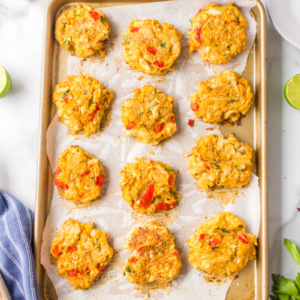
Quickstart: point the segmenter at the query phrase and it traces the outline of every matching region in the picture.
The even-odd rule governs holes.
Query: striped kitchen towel
[[[0,189],[0,270],[5,283],[10,295],[13,300],[25,299],[27,300],[40,299],[38,292],[38,288],[33,255],[33,234],[34,214],[20,202],[11,195]]]

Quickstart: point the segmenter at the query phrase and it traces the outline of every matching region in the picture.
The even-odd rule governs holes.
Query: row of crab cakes
[[[190,38],[189,47],[189,52],[198,51],[202,60],[217,64],[229,62],[232,58],[245,49],[247,38],[245,31],[247,27],[247,22],[237,7],[232,3],[228,6],[221,6],[214,4],[209,4],[204,9],[200,9],[198,13],[191,19],[191,27],[189,33]],[[161,24],[156,20],[147,20],[132,20],[122,38],[123,51],[122,54],[125,62],[133,68],[146,74],[165,74],[169,71],[174,69],[173,65],[181,53],[181,34],[171,25],[165,23]],[[79,5],[70,10],[63,12],[59,17],[56,23],[55,36],[59,43],[63,47],[71,53],[81,57],[88,57],[96,55],[105,56],[105,45],[110,33],[110,26],[107,18],[104,13],[98,10],[93,10],[89,5]]]
[[[113,97],[113,90],[108,90],[95,79],[87,75],[81,75],[79,76],[68,76],[56,85],[53,96],[53,100],[58,110],[60,121],[66,125],[70,133],[75,134],[82,131],[87,136],[93,134],[98,131],[104,114],[110,103]],[[126,130],[126,137],[132,136],[144,143],[155,145],[172,136],[177,130],[173,108],[174,98],[165,94],[164,92],[148,84],[134,90],[134,96],[123,102],[121,110],[122,121]],[[219,123],[223,122],[227,125],[231,125],[238,121],[240,118],[244,117],[251,107],[253,95],[249,84],[247,80],[236,73],[231,71],[225,71],[209,81],[204,81],[199,83],[197,92],[191,98],[191,108],[197,118],[201,118],[205,123]]]
[[[246,232],[244,222],[229,212],[224,212],[215,215],[204,223],[198,226],[195,232],[186,243],[190,246],[189,257],[189,262],[193,267],[213,276],[220,276],[224,279],[235,276],[246,266],[248,262],[255,259],[257,242],[255,236]],[[80,289],[84,290],[90,287],[98,277],[109,262],[113,255],[113,251],[108,242],[109,234],[93,228],[93,223],[82,224],[69,218],[64,224],[52,242],[50,253],[54,257],[57,268],[57,274],[68,279],[75,290]],[[153,282],[167,283],[172,281],[178,276],[181,266],[181,259],[175,245],[174,236],[169,232],[168,228],[153,222],[149,222],[143,226],[135,228],[131,234],[125,241],[123,248],[129,250],[133,255],[127,259],[123,274],[130,283],[141,285]]]
[[[233,134],[229,134],[229,138],[212,134],[200,138],[197,144],[186,158],[188,160],[190,173],[196,180],[197,184],[206,190],[214,188],[236,188],[240,189],[248,185],[251,176],[252,166],[252,155],[253,149],[246,143],[240,142]],[[177,204],[176,195],[176,187],[175,182],[176,176],[172,166],[143,157],[136,159],[136,163],[127,163],[121,171],[121,181],[120,185],[123,199],[129,204],[131,208],[143,214],[150,214],[159,211],[167,211],[174,208]],[[60,154],[54,176],[54,183],[57,187],[61,197],[75,202],[88,203],[98,198],[101,192],[101,187],[104,181],[104,170],[98,159],[85,152],[78,146],[71,146]]]

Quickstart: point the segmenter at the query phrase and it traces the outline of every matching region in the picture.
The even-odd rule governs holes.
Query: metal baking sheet
[[[254,97],[254,104],[242,122],[242,126],[235,126],[231,127],[221,126],[221,132],[225,135],[230,132],[234,133],[238,138],[250,144],[255,150],[253,171],[259,178],[261,202],[261,222],[258,240],[259,244],[257,260],[249,264],[232,283],[227,294],[227,300],[268,299],[268,233],[267,222],[268,218],[267,199],[267,91],[266,64],[266,24],[264,7],[259,0],[253,0],[258,4],[252,9],[252,13],[257,22],[257,35],[248,59],[247,65],[243,75],[249,81],[252,86]],[[55,106],[52,102],[52,95],[55,85],[62,79],[67,76],[67,69],[68,53],[58,45],[54,37],[55,21],[60,12],[70,6],[80,3],[85,3],[97,8],[160,1],[138,1],[115,0],[101,1],[84,1],[77,2],[65,0],[50,0],[45,13],[44,27],[43,56],[41,87],[39,137],[38,162],[37,176],[34,239],[34,247],[38,282],[41,299],[58,299],[55,290],[43,267],[40,263],[40,252],[44,227],[49,210],[53,191],[53,181],[46,151],[46,131],[56,111]]]

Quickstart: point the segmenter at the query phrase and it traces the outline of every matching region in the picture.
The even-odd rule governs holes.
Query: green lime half
[[[2,98],[9,94],[12,88],[12,81],[10,75],[3,66],[0,65],[0,98]]]
[[[300,109],[300,74],[297,74],[290,78],[287,82],[284,89],[284,94],[285,98],[289,104],[293,107],[297,109]]]
[[[4,67],[0,65],[0,98],[2,98],[9,94],[12,88],[12,82],[10,74],[7,71]]]

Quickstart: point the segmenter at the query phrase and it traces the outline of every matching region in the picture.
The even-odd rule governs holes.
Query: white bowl
[[[290,43],[296,47],[300,49],[300,0],[266,0],[267,8],[268,13],[273,24],[276,29],[280,35]]]

